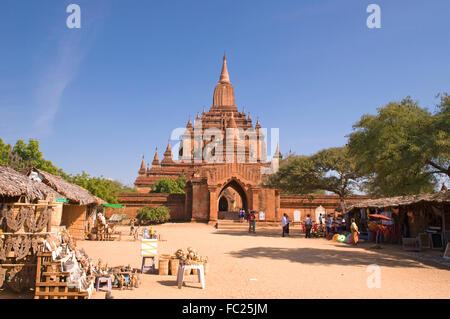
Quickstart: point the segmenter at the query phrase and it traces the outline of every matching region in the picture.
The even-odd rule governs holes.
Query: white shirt
[[[289,222],[290,221],[289,218],[285,217],[286,216],[283,216],[281,222],[282,227],[285,227]]]

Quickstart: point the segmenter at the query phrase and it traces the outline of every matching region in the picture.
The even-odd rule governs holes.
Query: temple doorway
[[[224,196],[222,196],[219,201],[219,211],[225,212],[228,211],[228,207],[229,207],[227,198]]]
[[[223,187],[219,195],[218,208],[218,214],[219,219],[230,219],[235,220],[239,219],[239,211],[242,209],[247,210],[248,208],[246,195],[244,190],[238,182],[234,180],[232,180]]]

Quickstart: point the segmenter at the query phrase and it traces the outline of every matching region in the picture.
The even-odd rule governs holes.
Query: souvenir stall
[[[127,215],[123,214],[113,214],[108,220],[107,218],[108,214],[107,209],[119,209],[123,210],[126,206],[120,205],[107,204],[103,203],[103,205],[95,206],[91,212],[88,219],[87,226],[86,236],[88,240],[110,241],[117,240],[121,240],[121,232],[117,230],[115,226]]]
[[[0,287],[4,286],[17,293],[25,292],[35,287],[37,255],[45,237],[51,232],[52,220],[55,211],[56,203],[55,199],[63,196],[44,184],[30,180],[28,177],[8,167],[0,166]]]
[[[62,204],[62,210],[59,219],[59,226],[65,226],[74,239],[85,239],[87,229],[92,225],[89,225],[92,215],[101,204],[105,203],[103,200],[93,195],[85,189],[75,184],[69,182],[60,177],[36,168],[31,168],[26,173],[29,178],[51,188],[63,196],[62,197],[66,199]]]
[[[350,218],[355,218],[357,224],[363,231],[367,226],[370,241],[377,241],[377,237],[380,242],[402,244],[405,249],[420,250],[424,248],[439,249],[444,249],[449,237],[448,223],[450,202],[450,191],[445,190],[432,194],[425,194],[387,198],[374,199],[360,202],[350,206],[349,211]],[[381,216],[381,222],[375,224],[370,222],[370,216],[377,215]]]
[[[84,251],[77,249],[73,240],[67,230],[63,230],[57,234],[48,234],[43,241],[42,246],[37,255],[37,265],[35,289],[35,299],[89,299],[93,294],[96,270],[93,263]]]

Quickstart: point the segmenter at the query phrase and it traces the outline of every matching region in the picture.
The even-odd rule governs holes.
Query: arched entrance
[[[218,203],[219,219],[239,219],[239,212],[241,209],[248,210],[248,202],[246,193],[243,187],[239,182],[233,179],[225,184],[222,188],[220,192],[218,197],[219,199]]]

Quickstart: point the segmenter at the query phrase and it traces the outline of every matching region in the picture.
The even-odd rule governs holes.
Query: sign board
[[[152,257],[157,255],[157,248],[158,240],[156,239],[142,239],[141,244],[141,256]]]
[[[301,215],[300,211],[294,211],[294,222],[300,222],[301,220]]]
[[[259,220],[265,220],[265,214],[262,210],[260,213],[259,211]]]

